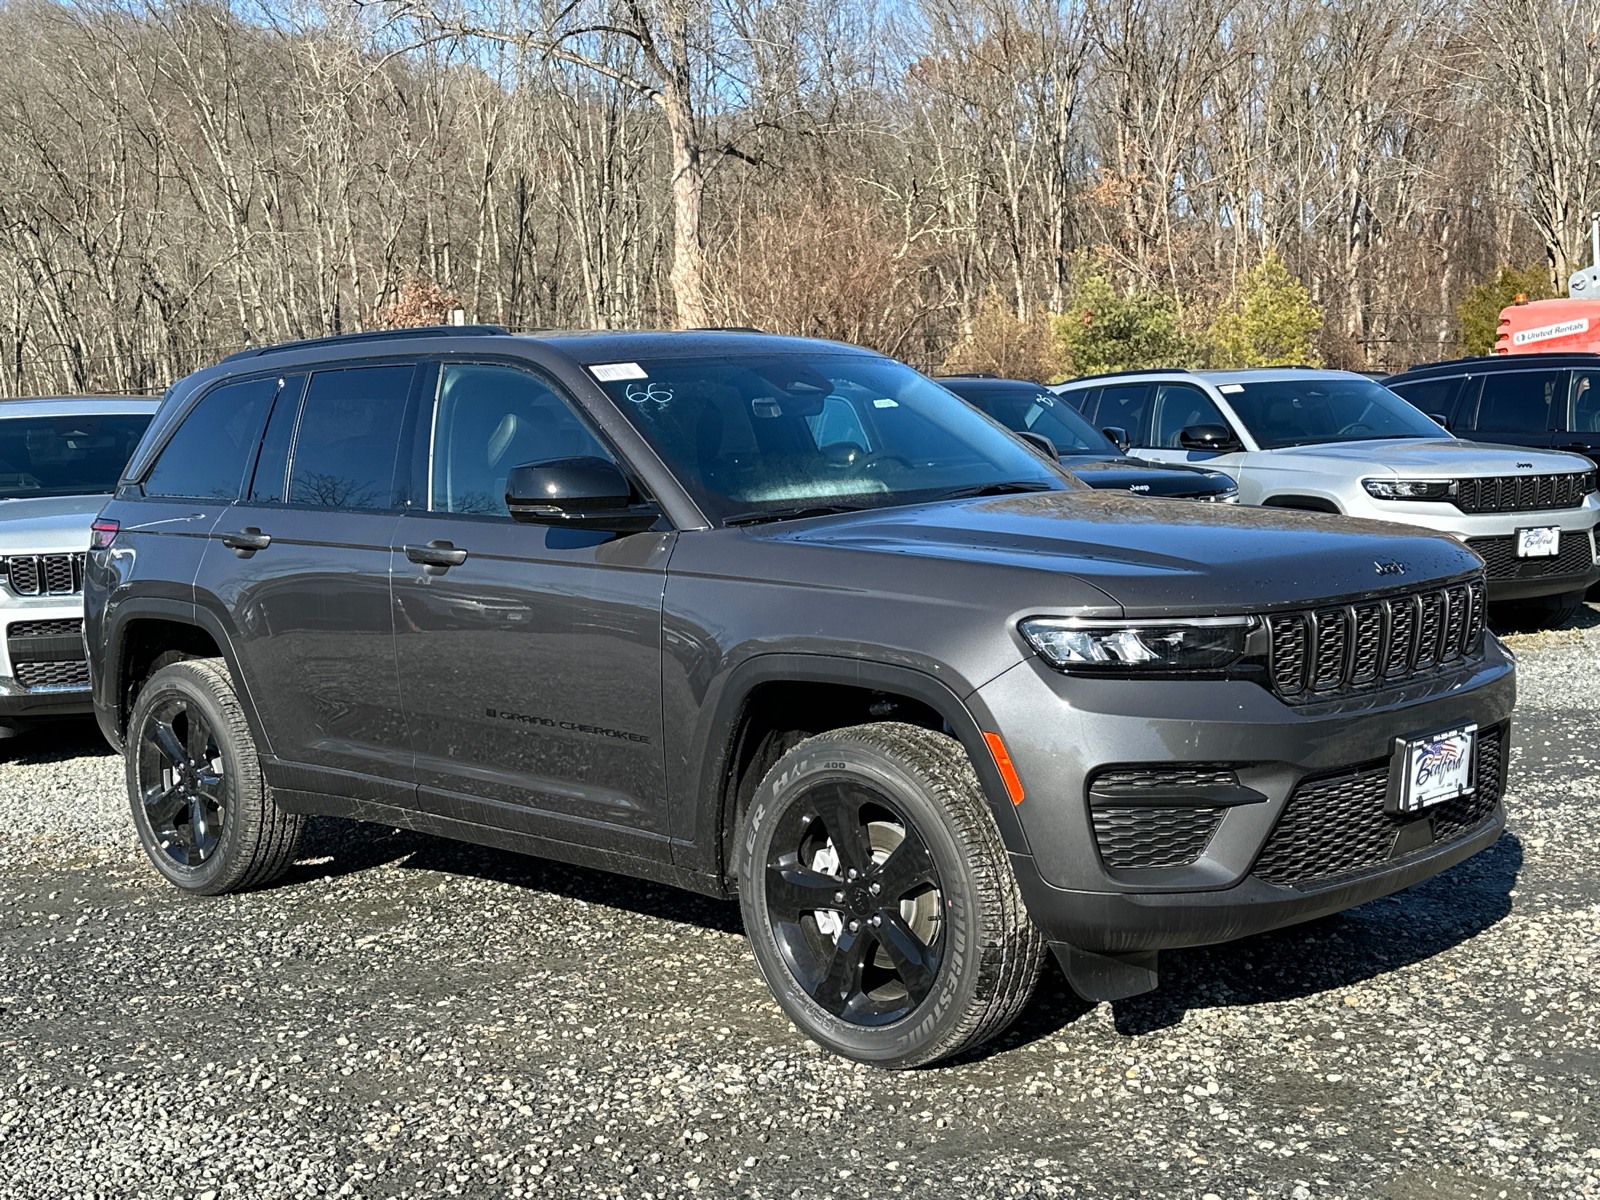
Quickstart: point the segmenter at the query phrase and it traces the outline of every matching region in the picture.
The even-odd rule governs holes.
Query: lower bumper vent
[[[1254,866],[1254,876],[1282,887],[1318,884],[1385,865],[1392,858],[1400,830],[1420,818],[1404,819],[1384,811],[1390,767],[1386,762],[1336,776],[1302,782],[1295,790]],[[1480,731],[1475,792],[1441,804],[1420,820],[1429,822],[1429,835],[1422,847],[1452,841],[1489,821],[1499,802],[1503,784],[1504,725]]]
[[[13,622],[6,630],[6,646],[14,678],[24,687],[31,690],[65,688],[86,689],[90,686],[89,669],[86,660],[81,618]]]

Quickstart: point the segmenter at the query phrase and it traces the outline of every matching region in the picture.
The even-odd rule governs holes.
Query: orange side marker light
[[[1022,784],[1003,741],[998,733],[984,732],[983,736],[989,748],[1006,787],[1012,803],[1018,805],[1023,802],[1025,795]]]

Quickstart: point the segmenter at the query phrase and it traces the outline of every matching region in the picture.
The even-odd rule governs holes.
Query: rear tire
[[[157,870],[175,886],[198,895],[216,895],[261,886],[278,877],[293,861],[305,818],[279,810],[261,776],[256,749],[226,666],[221,659],[198,659],[169,664],[154,672],[138,695],[127,728],[125,759],[131,810],[143,847]]]
[[[966,753],[955,739],[915,726],[882,722],[837,730],[805,740],[779,759],[756,790],[734,846],[741,905],[756,964],[779,1004],[804,1035],[843,1057],[881,1067],[910,1068],[948,1057],[998,1036],[1015,1020],[1032,996],[1049,949],[1027,913],[995,821]]]
[[[1533,631],[1558,628],[1572,619],[1584,605],[1585,593],[1582,589],[1570,592],[1524,600],[1510,601],[1492,606],[1490,615],[1495,624],[1506,631]]]

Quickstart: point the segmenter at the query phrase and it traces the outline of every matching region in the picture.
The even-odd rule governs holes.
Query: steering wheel
[[[1363,421],[1356,421],[1338,430],[1338,436],[1342,436],[1353,433],[1359,430],[1364,430],[1368,432],[1373,432],[1372,427],[1367,423]]]

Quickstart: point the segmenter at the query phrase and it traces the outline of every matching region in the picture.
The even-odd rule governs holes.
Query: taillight
[[[91,549],[101,550],[109,548],[115,539],[120,527],[119,521],[105,519],[97,519],[91,525],[92,535]]]

